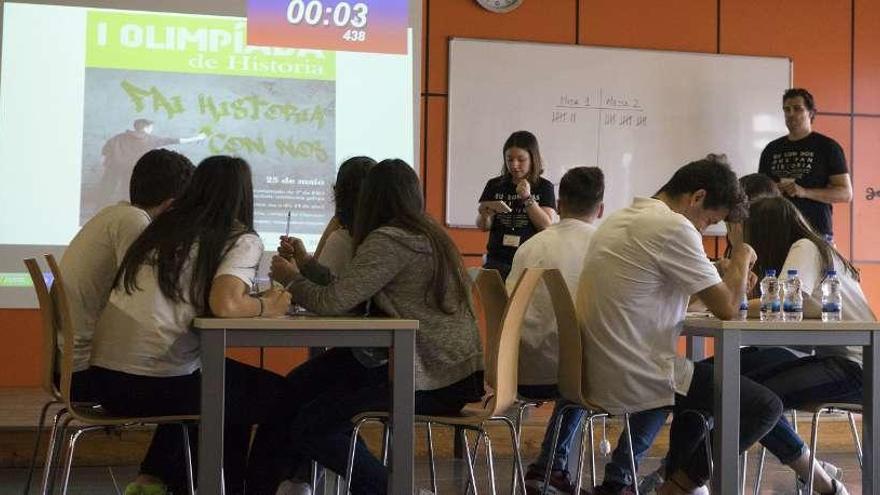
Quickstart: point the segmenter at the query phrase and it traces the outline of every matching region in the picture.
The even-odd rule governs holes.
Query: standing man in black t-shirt
[[[792,87],[783,94],[783,109],[789,134],[770,142],[761,154],[759,172],[769,176],[778,182],[780,191],[793,202],[819,234],[832,235],[832,203],[850,202],[852,198],[852,187],[843,150],[839,144],[830,138],[812,130],[812,124],[816,111],[813,97],[806,89]]]
[[[505,280],[510,271],[514,255],[518,247],[532,236],[550,225],[555,215],[556,202],[553,184],[542,176],[543,165],[536,136],[527,131],[518,131],[511,134],[503,146],[503,162],[501,175],[488,181],[480,197],[476,224],[482,231],[490,231],[484,268],[498,270]]]

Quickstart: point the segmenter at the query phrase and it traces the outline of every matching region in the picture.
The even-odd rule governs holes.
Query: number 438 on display
[[[366,41],[366,31],[360,30],[355,30],[351,29],[346,31],[342,36],[342,39],[352,42]]]

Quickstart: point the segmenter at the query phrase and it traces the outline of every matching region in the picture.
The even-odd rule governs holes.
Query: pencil
[[[290,230],[291,210],[288,210],[286,224],[285,236],[289,238]]]

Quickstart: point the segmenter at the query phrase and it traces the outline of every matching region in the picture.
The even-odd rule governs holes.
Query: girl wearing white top
[[[253,194],[250,168],[243,159],[224,156],[206,158],[197,168],[187,189],[168,211],[158,216],[133,243],[122,260],[111,297],[97,327],[91,363],[99,402],[114,414],[138,416],[182,415],[200,413],[200,362],[199,339],[190,328],[193,318],[200,316],[235,317],[277,316],[285,314],[291,297],[285,291],[272,290],[257,298],[249,295],[263,247],[253,228]],[[272,452],[256,451],[247,459],[251,427],[255,424],[285,423],[290,412],[285,379],[268,371],[226,360],[226,432],[224,448],[224,467],[227,493],[243,493],[246,461],[249,469],[259,469]],[[137,478],[126,490],[125,495],[186,493],[183,457],[183,440],[176,426],[158,427]],[[190,442],[195,446],[197,437],[192,429]]]
[[[337,174],[336,182],[333,187],[335,208],[335,214],[325,229],[315,251],[314,258],[321,265],[327,268],[331,275],[338,275],[353,257],[354,253],[351,233],[361,185],[369,171],[376,163],[372,158],[365,156],[356,156],[346,160],[341,164]],[[282,236],[278,251],[280,255],[289,261],[295,261],[298,266],[303,266],[311,260],[302,242],[294,237]],[[273,274],[281,284],[285,284],[294,277],[294,272],[286,270],[284,263],[272,263]],[[326,284],[329,280],[317,280]]]
[[[804,312],[806,318],[819,318],[821,310],[821,283],[829,270],[835,270],[841,283],[843,320],[872,321],[876,320],[860,287],[858,270],[821,236],[814,231],[791,202],[781,197],[769,197],[753,202],[750,207],[749,216],[744,225],[744,238],[757,252],[756,273],[763,274],[768,269],[775,269],[782,280],[789,269],[798,269],[804,300]],[[787,409],[796,409],[808,404],[832,402],[843,403],[861,403],[863,395],[862,382],[862,347],[832,346],[817,346],[813,355],[790,361],[767,365],[748,372],[746,376],[766,386],[778,395]],[[779,423],[760,441],[784,463],[793,468],[805,480],[809,473],[809,450],[782,415]],[[831,479],[825,469],[817,464],[815,488],[819,493],[846,493],[846,489],[839,481]],[[751,306],[757,307],[759,301],[754,301]]]

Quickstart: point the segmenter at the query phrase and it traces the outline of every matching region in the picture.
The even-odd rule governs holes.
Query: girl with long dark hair
[[[510,135],[503,145],[502,154],[503,161],[500,175],[489,180],[480,196],[476,224],[482,231],[490,231],[484,268],[497,269],[505,280],[510,270],[514,255],[518,247],[536,233],[548,227],[552,222],[555,214],[556,202],[553,184],[542,176],[544,165],[535,135],[527,131],[516,131]]]
[[[313,256],[309,255],[302,241],[295,237],[281,236],[278,252],[286,261],[294,261],[299,266],[303,266],[313,259],[328,269],[319,280],[326,284],[327,276],[339,273],[350,261],[354,253],[351,233],[361,186],[368,172],[376,163],[374,159],[364,156],[355,156],[344,161],[339,168],[333,189],[335,208],[335,214],[325,229]],[[272,266],[273,280],[286,285],[296,272],[286,269],[287,264],[275,261]]]
[[[790,201],[782,197],[767,197],[753,202],[743,227],[744,241],[751,245],[757,253],[756,273],[762,276],[769,268],[777,271],[781,282],[790,268],[798,270],[804,301],[804,315],[808,318],[819,318],[821,310],[821,283],[831,269],[836,272],[841,284],[843,320],[868,321],[876,320],[860,287],[858,270],[827,241],[813,230],[799,211]],[[863,398],[862,379],[862,348],[853,346],[816,346],[812,355],[782,362],[770,363],[747,372],[746,376],[769,388],[780,397],[786,409],[796,409],[808,404],[836,402],[841,403],[861,403]],[[795,470],[801,478],[806,479],[810,471],[808,449],[783,415],[778,423],[761,441],[783,463]],[[826,462],[814,465],[815,477],[815,489],[820,493],[845,494],[847,489],[833,476],[840,471]],[[751,306],[756,309],[760,301],[752,301]]]
[[[421,321],[415,348],[415,409],[418,414],[455,414],[467,403],[479,400],[483,392],[483,361],[476,321],[470,302],[467,276],[457,249],[442,227],[425,212],[419,180],[410,166],[401,160],[384,160],[370,170],[362,186],[352,233],[356,253],[350,263],[325,286],[305,277],[312,264],[307,265],[292,279],[291,290],[294,301],[312,312],[328,315],[345,314],[364,302],[371,306],[371,313]],[[293,458],[279,459],[283,466],[294,471],[311,459],[337,472],[343,472],[352,426],[350,419],[363,411],[389,410],[389,390],[387,356],[385,349],[335,348],[301,365],[288,376],[292,391],[301,407],[290,428]],[[352,493],[384,494],[387,486],[386,468],[360,443],[352,481]]]
[[[250,293],[264,246],[253,230],[253,197],[250,166],[240,158],[213,156],[200,163],[189,186],[167,211],[157,217],[131,246],[122,261],[109,302],[98,323],[90,362],[99,403],[110,411],[119,415],[146,416],[199,414],[200,406],[200,359],[199,338],[191,329],[192,320],[199,316],[234,317],[276,316],[285,314],[289,304],[289,293],[275,289],[254,298]],[[227,493],[243,493],[251,425],[285,421],[289,413],[285,379],[268,371],[226,360],[226,430],[224,454]],[[175,493],[186,493],[182,436],[174,425],[158,427],[137,478],[126,490],[127,495],[164,493],[169,488]],[[250,459],[255,467],[266,459]],[[191,442],[196,446],[197,435],[191,434]]]

